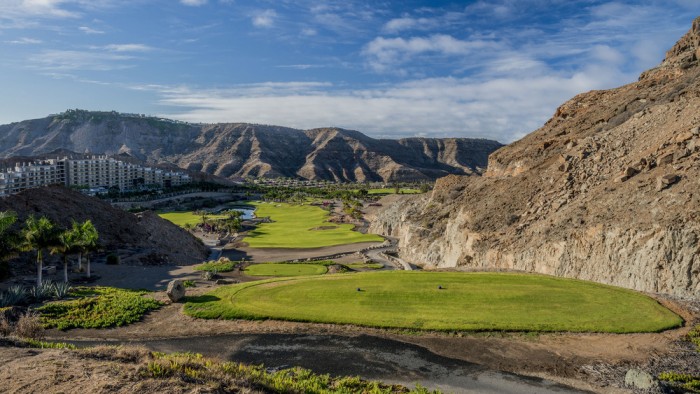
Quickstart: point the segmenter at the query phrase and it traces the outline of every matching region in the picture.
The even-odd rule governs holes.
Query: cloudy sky
[[[689,29],[692,19],[700,14],[700,0],[551,0],[405,1],[295,0],[254,1],[236,0],[0,0],[0,124],[41,117],[73,108],[141,113],[195,122],[249,122],[303,128],[334,126],[358,130],[377,137],[429,136],[486,137],[508,143],[541,126],[563,101],[582,91],[613,87],[634,81],[642,71],[658,64],[675,41]]]

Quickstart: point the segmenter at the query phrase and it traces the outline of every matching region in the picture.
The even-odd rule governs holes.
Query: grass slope
[[[201,216],[194,213],[194,211],[183,211],[181,212],[171,212],[159,213],[158,215],[162,218],[171,222],[176,225],[183,227],[188,223],[193,225],[197,224],[201,222]],[[207,214],[207,218],[216,220],[217,219],[224,219],[229,216],[225,214]]]
[[[247,275],[252,276],[266,276],[281,277],[304,276],[325,274],[328,268],[322,265],[310,264],[286,264],[266,263],[264,264],[254,264],[249,266],[244,270]]]
[[[282,204],[256,203],[256,217],[270,217],[273,223],[265,223],[260,225],[245,238],[250,247],[261,248],[313,248],[364,242],[382,242],[383,238],[373,234],[363,234],[352,230],[354,225],[348,224],[337,224],[326,221],[329,215],[327,211],[315,206]]]
[[[633,291],[589,282],[538,275],[501,273],[411,272],[366,272],[357,274],[270,280],[223,287],[199,298],[193,298],[185,306],[186,313],[194,317],[233,319],[263,319],[268,318],[297,321],[349,324],[377,327],[431,330],[486,330],[608,332],[618,333],[635,332],[654,332],[682,325],[682,319],[647,296]]]

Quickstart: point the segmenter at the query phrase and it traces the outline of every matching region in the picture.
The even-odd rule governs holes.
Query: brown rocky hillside
[[[113,207],[108,203],[63,187],[54,186],[26,190],[18,194],[0,199],[0,211],[11,210],[17,212],[21,222],[29,215],[45,216],[64,228],[70,228],[72,220],[80,222],[88,219],[92,221],[99,233],[99,241],[105,252],[116,252],[125,264],[172,264],[183,265],[201,262],[208,256],[209,250],[196,237],[149,211],[136,215]]]
[[[637,82],[614,89],[580,94],[562,105],[545,125],[524,138],[493,153],[484,177],[449,176],[439,180],[432,195],[407,199],[380,212],[372,227],[373,231],[400,237],[401,255],[410,261],[430,267],[461,267],[475,269],[514,269],[596,281],[635,289],[697,298],[700,293],[700,65],[700,18],[694,21],[691,30],[670,50],[659,66],[643,73]]]
[[[225,178],[256,177],[301,177],[314,180],[361,181],[412,181],[433,180],[449,174],[478,174],[486,167],[488,155],[503,145],[493,140],[452,138],[445,139],[411,138],[396,140],[373,139],[359,132],[334,128],[313,129],[305,131],[282,127],[240,123],[220,124],[191,124],[135,115],[77,110],[71,110],[61,114],[0,126],[0,158],[23,156],[38,156],[62,149],[75,152],[112,155],[127,154],[137,159],[157,164],[173,164],[185,169],[203,172]]]

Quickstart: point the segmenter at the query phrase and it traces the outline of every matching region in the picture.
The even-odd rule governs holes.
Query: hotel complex
[[[0,196],[5,196],[16,193],[28,188],[57,184],[95,191],[99,190],[105,192],[110,188],[115,188],[121,191],[125,191],[148,187],[166,188],[191,182],[190,176],[181,172],[171,171],[141,166],[124,162],[104,156],[94,157],[86,159],[73,159],[69,158],[44,160],[27,163],[18,163],[13,167],[0,172]]]

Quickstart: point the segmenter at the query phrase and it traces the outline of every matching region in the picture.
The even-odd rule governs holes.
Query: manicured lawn
[[[326,221],[329,215],[327,211],[315,206],[305,205],[293,205],[281,203],[253,203],[257,208],[256,217],[270,217],[273,222],[260,224],[255,230],[251,231],[245,239],[250,247],[261,248],[311,248],[365,242],[382,242],[383,240],[380,236],[372,234],[363,234],[352,230],[354,225],[348,224],[337,224]]]
[[[378,189],[370,189],[368,190],[368,194],[372,195],[373,194],[394,194],[396,189],[392,188],[380,188]],[[421,193],[420,190],[416,189],[405,188],[401,188],[400,190],[400,194],[417,194]]]
[[[660,331],[681,325],[682,319],[647,296],[633,291],[589,282],[537,275],[502,273],[410,272],[364,272],[364,273],[270,280],[223,287],[198,298],[192,298],[185,306],[185,313],[199,318],[248,319],[271,319],[360,325],[364,326],[429,330],[489,330],[536,331],[611,332],[615,333]]]
[[[310,264],[287,264],[266,263],[262,264],[254,264],[247,267],[244,271],[248,276],[261,276],[284,277],[316,275],[325,274],[327,271],[327,267],[322,265]]]
[[[179,212],[173,212],[159,213],[158,215],[162,218],[167,220],[179,226],[184,227],[188,223],[195,225],[201,222],[201,216],[194,213],[194,211],[183,211]],[[229,216],[225,214],[208,214],[207,217],[211,219],[224,219]]]

